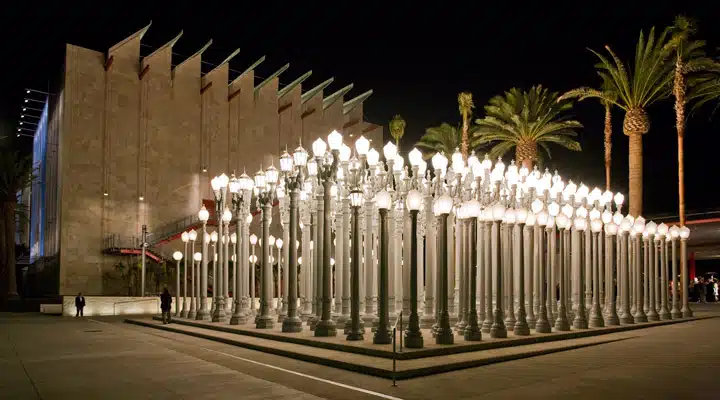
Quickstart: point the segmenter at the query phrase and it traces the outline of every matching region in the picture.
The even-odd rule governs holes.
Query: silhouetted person
[[[76,317],[79,316],[83,316],[83,309],[85,306],[85,300],[81,292],[76,296],[75,300],[76,312]]]
[[[171,308],[172,298],[166,287],[161,295],[161,307],[163,324],[166,324],[170,322],[170,312]]]

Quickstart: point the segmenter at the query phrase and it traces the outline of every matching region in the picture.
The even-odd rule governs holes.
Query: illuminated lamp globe
[[[317,162],[313,159],[309,161],[308,161],[306,165],[307,165],[308,174],[311,178],[317,176],[318,172],[318,166]]]
[[[500,202],[496,202],[492,207],[492,216],[495,221],[502,221],[505,215],[506,209],[504,205]]]
[[[223,222],[230,222],[232,219],[232,212],[228,209],[230,208],[225,208],[222,218]]]
[[[668,229],[672,239],[677,239],[679,236],[679,228],[675,225],[674,225]]]
[[[592,219],[590,225],[592,232],[597,233],[601,232],[603,227],[603,222],[599,219]]]
[[[395,157],[397,154],[397,146],[390,141],[383,147],[383,154],[384,156],[387,161],[394,161]]]
[[[193,257],[195,261],[197,261],[198,262],[202,260],[202,253],[198,252],[196,252]]]
[[[432,164],[434,169],[442,171],[443,173],[445,172],[448,164],[448,160],[447,159],[442,153],[438,152],[432,157]]]
[[[195,241],[197,238],[197,231],[196,231],[193,229],[188,232],[188,236],[190,241]]]
[[[624,196],[622,193],[618,192],[619,193],[616,193],[614,197],[614,201],[617,207],[620,208],[622,205],[624,201]]]
[[[216,243],[218,240],[218,235],[217,231],[213,231],[212,233],[211,231],[210,238],[211,242]]]
[[[584,218],[578,217],[574,219],[573,224],[575,229],[581,232],[585,231],[587,227],[587,220]]]
[[[175,251],[173,254],[173,259],[176,261],[180,261],[183,257],[183,253],[179,251]]]
[[[338,131],[334,130],[328,135],[328,144],[331,151],[339,151],[341,148],[343,143],[342,142],[342,136]]]
[[[619,228],[619,224],[623,221],[624,217],[618,210],[613,216],[612,220]]]
[[[609,222],[611,223],[605,224],[605,231],[606,235],[611,236],[613,236],[617,234],[618,229],[617,225],[613,222]]]
[[[253,218],[252,214],[248,214],[246,218],[246,221],[245,221],[247,225],[248,225],[252,224]]]
[[[383,190],[383,191],[378,192],[375,196],[375,202],[378,208],[386,210],[390,208],[391,201],[391,197],[389,193],[388,192]]]
[[[350,147],[343,143],[339,151],[339,157],[341,162],[348,162],[350,159],[352,155],[352,151]]]
[[[515,210],[516,218],[516,223],[520,223],[521,224],[525,223],[528,217],[528,211],[525,207],[520,207]]]
[[[327,147],[326,143],[320,138],[317,139],[317,140],[313,142],[312,146],[313,154],[316,159],[321,159],[324,157]]]
[[[451,197],[447,195],[441,195],[436,201],[437,204],[436,215],[445,215],[450,213],[452,209],[453,205],[453,201]]]
[[[410,190],[407,195],[406,203],[409,210],[414,211],[418,211],[422,204],[422,194],[417,190]]]
[[[619,226],[619,228],[622,233],[628,233],[630,230],[632,226],[632,223],[630,219],[628,218],[624,218],[621,222]]]
[[[397,153],[394,159],[393,168],[394,172],[399,172],[403,171],[404,161],[404,159],[398,154]]]
[[[510,208],[506,210],[503,221],[508,224],[514,224],[516,221],[516,216],[515,209],[511,208]]]
[[[565,204],[562,208],[561,213],[565,215],[568,218],[572,218],[574,211],[575,211],[573,207],[569,204]]]
[[[654,221],[650,221],[650,222],[646,224],[646,228],[648,232],[649,235],[654,235],[657,231],[657,225]]]
[[[565,214],[561,213],[555,217],[555,222],[558,228],[560,229],[564,229],[568,227],[569,219]]]
[[[481,205],[479,201],[475,199],[472,199],[465,204],[468,219],[469,218],[479,218],[481,213]]]
[[[256,188],[260,189],[264,189],[266,185],[266,179],[264,171],[260,170],[255,174],[254,180]]]
[[[254,234],[251,234],[249,239],[251,244],[254,245],[256,245],[258,241],[258,237]]]
[[[293,157],[293,161],[296,166],[302,167],[306,165],[307,163],[308,158],[308,154],[306,150],[301,146],[300,146],[294,150],[292,157]]]
[[[409,153],[408,156],[411,166],[420,168],[419,167],[423,162],[422,158],[422,154],[417,148],[413,148]]]
[[[198,213],[198,219],[202,222],[207,222],[209,218],[209,212],[205,207],[204,205],[203,205]]]
[[[459,148],[456,148],[454,153],[452,154],[451,159],[451,165],[453,170],[457,172],[463,171],[464,167],[464,161],[462,153],[459,150]]]
[[[536,198],[532,203],[531,206],[533,213],[537,214],[543,210],[544,206],[543,202],[539,199]]]
[[[601,214],[599,210],[597,208],[593,208],[588,215],[589,215],[590,220],[598,220],[601,218]]]
[[[356,140],[355,145],[356,150],[359,155],[364,156],[368,154],[369,148],[370,145],[368,140],[363,136],[362,135]]]
[[[537,215],[537,219],[536,220],[538,225],[541,226],[546,226],[548,222],[549,216],[550,215],[546,212],[548,211],[541,210]]]
[[[375,167],[379,162],[380,155],[379,155],[378,151],[374,149],[370,149],[367,154],[367,161],[369,166],[371,167]]]
[[[188,232],[184,232],[181,234],[181,238],[182,242],[187,243],[189,240],[189,236]]]
[[[684,226],[680,228],[679,233],[679,237],[684,240],[689,238],[690,232],[689,228],[686,226]]]
[[[234,174],[233,173],[232,177],[229,182],[228,187],[230,192],[234,194],[239,192],[240,190],[240,183],[238,179],[236,178]]]
[[[535,225],[537,222],[537,217],[535,213],[528,213],[525,222],[526,225],[531,227]]]
[[[358,190],[356,190],[351,192],[349,197],[350,199],[350,203],[352,207],[360,207],[364,204],[364,199],[363,192]]]
[[[267,168],[265,174],[266,180],[266,184],[272,185],[276,184],[278,180],[279,174],[276,168],[272,165],[271,166]]]
[[[282,249],[283,245],[283,240],[278,238],[275,242],[275,244],[278,249]]]
[[[270,247],[274,246],[276,238],[272,235],[271,234],[268,238],[268,242]]]
[[[211,242],[211,238],[210,234],[206,233],[204,235],[204,243],[209,243]]]
[[[662,224],[658,225],[657,230],[658,234],[662,235],[666,235],[667,234],[669,230],[668,226],[664,223],[660,223]]]
[[[237,242],[237,235],[234,231],[230,236],[230,240],[232,244],[236,244]]]
[[[288,173],[292,171],[293,167],[293,157],[286,151],[284,151],[279,160],[280,168],[280,170],[284,173]]]
[[[601,215],[602,222],[605,224],[612,222],[613,218],[613,216],[612,212],[606,209]]]

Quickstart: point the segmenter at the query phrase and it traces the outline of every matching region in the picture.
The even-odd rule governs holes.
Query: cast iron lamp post
[[[180,262],[183,258],[183,253],[179,251],[175,251],[173,254],[173,258],[176,262],[176,289],[175,315],[178,316],[180,307],[179,299],[180,287]],[[185,234],[185,232],[182,233]]]
[[[198,300],[199,302],[196,317],[197,320],[210,320],[210,316],[207,309],[207,287],[208,259],[209,255],[208,252],[209,236],[207,233],[207,222],[209,218],[209,212],[203,205],[197,216],[202,223],[202,234],[203,238],[202,249],[202,260],[200,274],[200,278],[198,284]]]
[[[454,339],[453,332],[450,326],[450,322],[448,308],[448,284],[447,229],[447,219],[453,205],[453,201],[451,197],[447,195],[440,195],[436,201],[434,207],[435,214],[439,219],[438,242],[437,248],[438,252],[439,268],[438,272],[439,280],[439,297],[437,301],[439,317],[438,326],[435,338],[437,344],[454,344]]]
[[[184,281],[183,290],[183,295],[182,310],[180,310],[180,305],[178,302],[176,305],[176,316],[180,316],[185,317],[187,316],[187,285],[188,281],[187,264],[188,262],[187,257],[188,249],[189,233],[184,231],[181,235],[181,239],[184,245],[184,262],[183,283]]]
[[[477,248],[479,242],[477,237],[478,227],[478,220],[481,210],[481,204],[477,199],[472,199],[464,204],[466,217],[470,220],[470,233],[469,237],[470,247],[470,272],[469,276],[470,280],[469,285],[469,309],[467,323],[464,332],[464,339],[467,341],[480,341],[482,337],[480,327],[478,324],[478,314],[477,310],[476,299],[478,276],[478,271],[482,271],[478,266],[479,260],[477,258],[478,253]]]
[[[224,174],[211,179],[211,184],[215,200],[216,211],[217,234],[220,240],[220,244],[218,247],[218,259],[214,261],[214,266],[218,266],[214,270],[214,281],[218,284],[213,289],[215,301],[214,306],[214,313],[212,317],[212,322],[218,322],[225,319],[225,304],[222,287],[224,282],[221,275],[223,275],[225,257],[224,250],[224,246],[222,240],[224,234],[225,202],[227,195],[227,187],[230,179]]]
[[[682,310],[681,310],[683,318],[689,318],[693,316],[693,313],[689,306],[688,297],[688,287],[689,283],[688,281],[687,258],[687,240],[690,234],[690,230],[686,226],[682,226],[679,231],[680,243],[680,264],[682,280]]]
[[[233,175],[229,182],[229,188],[231,195],[232,206],[235,216],[236,239],[240,240],[240,246],[235,246],[235,263],[234,261],[235,272],[234,276],[235,282],[235,289],[233,293],[234,301],[235,305],[233,314],[230,321],[230,325],[243,325],[247,323],[247,319],[246,308],[242,305],[241,293],[246,296],[244,282],[246,277],[245,258],[243,249],[247,241],[247,236],[245,236],[250,203],[253,186],[253,180],[244,172],[238,179]]]
[[[411,247],[410,262],[410,280],[409,284],[410,288],[410,308],[409,323],[405,335],[406,346],[409,348],[423,348],[423,337],[419,325],[419,317],[417,308],[418,282],[417,237],[418,214],[423,200],[420,192],[416,190],[410,190],[407,195],[407,206],[410,212],[411,222],[410,247]]]
[[[261,169],[255,176],[255,186],[258,190],[257,201],[258,205],[262,212],[262,235],[261,250],[262,252],[260,314],[256,321],[256,328],[263,329],[274,328],[274,320],[270,314],[272,298],[272,281],[273,273],[270,258],[269,232],[272,215],[272,203],[275,198],[275,192],[278,176],[278,171],[271,165],[264,173]]]
[[[387,191],[383,190],[376,194],[375,201],[379,211],[380,219],[379,230],[380,250],[378,280],[378,324],[373,339],[373,344],[390,344],[392,340],[391,334],[389,329],[388,278],[388,252],[389,240],[387,214],[392,202],[391,196]]]
[[[671,239],[672,273],[672,302],[671,317],[674,319],[678,319],[682,317],[682,313],[678,306],[678,284],[677,277],[678,279],[677,258],[677,240],[679,236],[679,230],[678,226],[674,225],[669,229]],[[683,291],[687,290],[685,287]]]

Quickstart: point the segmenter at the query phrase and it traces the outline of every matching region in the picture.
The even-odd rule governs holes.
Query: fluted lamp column
[[[481,329],[478,323],[478,315],[476,302],[477,276],[479,270],[477,255],[478,255],[477,246],[480,245],[477,237],[478,227],[478,220],[481,210],[481,205],[478,200],[472,199],[464,204],[466,217],[470,219],[470,235],[469,240],[470,246],[470,282],[468,283],[470,288],[469,297],[469,307],[467,323],[464,332],[464,339],[467,341],[480,341],[482,338]]]
[[[361,244],[360,239],[361,235],[360,226],[360,210],[363,206],[364,198],[363,192],[359,190],[353,190],[350,194],[350,202],[352,209],[352,238],[351,279],[350,331],[346,338],[351,341],[364,340],[364,329],[361,329],[360,320],[360,279],[362,279],[360,275],[361,251]]]
[[[673,225],[669,230],[671,241],[672,277],[671,302],[672,300],[671,317],[674,319],[682,318],[682,313],[678,305],[678,283],[677,246],[677,240],[679,236],[679,226]],[[685,287],[683,291],[687,290]]]
[[[173,254],[173,258],[176,262],[176,281],[175,294],[176,292],[175,298],[176,302],[175,303],[175,316],[178,316],[180,307],[179,297],[180,291],[180,262],[183,258],[183,253],[179,251],[175,251]]]
[[[519,266],[518,271],[518,309],[516,315],[516,320],[513,332],[515,336],[526,336],[530,334],[529,326],[527,321],[525,301],[525,284],[530,284],[530,282],[525,282],[525,268],[532,268],[532,266],[525,265],[525,259],[523,255],[524,243],[524,226],[528,217],[528,212],[526,208],[522,207],[518,207],[515,211],[515,221],[519,228],[519,234],[516,242],[518,249],[513,252],[518,254],[518,261]]]
[[[380,248],[379,266],[378,277],[378,324],[373,339],[373,344],[390,344],[392,340],[389,324],[388,264],[389,260],[388,253],[389,240],[388,223],[388,210],[391,205],[391,197],[389,193],[383,190],[375,195],[375,202],[379,210],[380,220],[379,230]]]
[[[256,328],[263,329],[269,329],[274,327],[274,320],[270,314],[272,298],[272,281],[273,275],[272,266],[270,259],[269,233],[272,209],[272,202],[274,199],[275,186],[278,178],[278,171],[272,166],[267,169],[265,173],[261,170],[255,175],[255,186],[258,190],[257,202],[262,212],[262,235],[261,250],[262,254],[261,263],[261,285],[260,308],[260,314],[256,321]]]
[[[604,327],[604,323],[603,316],[600,304],[601,300],[600,292],[601,286],[601,273],[600,269],[601,260],[600,241],[603,223],[598,217],[600,212],[594,213],[591,212],[591,218],[590,227],[592,232],[593,266],[593,276],[592,280],[593,290],[592,305],[590,313],[589,324],[590,327],[597,328]]]
[[[178,302],[176,305],[176,316],[187,317],[187,295],[188,271],[187,267],[188,261],[188,249],[189,233],[184,231],[181,235],[181,239],[184,244],[184,250],[183,283],[182,309],[180,309],[180,305]],[[179,289],[178,292],[179,295]]]
[[[210,237],[207,233],[207,222],[209,218],[209,213],[204,204],[198,213],[198,217],[202,224],[203,239],[202,248],[202,259],[200,271],[200,276],[198,288],[198,302],[199,300],[198,309],[196,316],[196,320],[210,320],[210,316],[207,307],[207,290],[208,256],[208,245],[210,241]]]
[[[439,316],[438,327],[435,338],[437,344],[454,344],[454,339],[453,332],[450,326],[450,318],[448,308],[448,264],[447,249],[448,245],[447,234],[448,230],[447,225],[448,216],[452,208],[453,204],[452,198],[446,195],[442,195],[436,201],[434,207],[435,215],[439,217],[438,238],[438,245],[437,245],[439,265],[438,275],[439,279],[439,296],[438,300]]]
[[[551,333],[551,325],[548,318],[547,301],[547,288],[550,287],[550,282],[547,281],[546,261],[545,252],[545,228],[548,222],[549,216],[548,212],[544,210],[544,204],[540,199],[536,199],[531,205],[532,209],[536,216],[537,253],[538,255],[536,260],[539,264],[538,272],[539,276],[539,291],[538,295],[539,299],[538,312],[535,328],[535,333]]]
[[[505,326],[503,316],[502,301],[503,295],[502,291],[503,287],[503,274],[502,270],[503,260],[501,226],[506,210],[503,204],[499,200],[492,206],[493,228],[492,234],[493,238],[492,245],[492,250],[495,255],[495,269],[496,273],[495,282],[495,290],[496,294],[495,303],[495,308],[493,316],[493,323],[490,330],[490,338],[507,338],[507,330]]]
[[[405,341],[408,348],[423,348],[423,338],[419,324],[419,317],[417,308],[418,286],[418,263],[417,244],[418,215],[422,202],[422,194],[416,190],[410,190],[407,195],[406,204],[410,213],[411,223],[411,232],[409,238],[411,250],[410,257],[410,277],[409,281],[410,293],[410,302],[409,307],[410,311],[408,327],[405,332]]]
[[[630,324],[634,323],[634,318],[631,313],[630,300],[629,274],[628,257],[627,258],[628,250],[627,237],[629,232],[632,227],[632,223],[630,219],[626,217],[622,221],[619,227],[621,236],[620,245],[620,258],[619,275],[621,275],[620,280],[622,285],[621,290],[622,294],[621,301],[621,307],[620,322],[624,324]]]
[[[682,226],[679,231],[680,243],[680,264],[682,280],[682,318],[689,318],[693,317],[693,313],[689,306],[688,297],[688,284],[689,286],[688,276],[689,272],[687,268],[687,240],[690,234],[690,230],[686,226]]]

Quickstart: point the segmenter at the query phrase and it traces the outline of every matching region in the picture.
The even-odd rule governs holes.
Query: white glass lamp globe
[[[417,190],[412,190],[408,192],[406,202],[409,210],[416,211],[420,209],[422,202],[422,194]]]
[[[624,201],[624,196],[622,193],[618,192],[619,193],[616,193],[614,197],[614,201],[617,207],[620,208],[622,205]]]
[[[322,159],[324,157],[327,147],[326,143],[320,138],[319,138],[313,142],[312,147],[314,157]]]
[[[270,247],[274,246],[276,238],[272,235],[271,234],[268,238],[268,241]]]
[[[558,228],[560,229],[564,229],[568,226],[569,220],[568,218],[565,214],[561,213],[555,217],[555,222]]]
[[[398,154],[396,154],[394,159],[393,168],[394,172],[399,172],[403,171],[404,161],[404,159]]]
[[[566,204],[562,207],[561,212],[561,213],[565,215],[567,218],[571,218],[572,217],[575,210],[574,209],[570,204]]]
[[[528,215],[528,211],[525,207],[520,207],[515,210],[516,216],[516,223],[524,223],[527,219]]]
[[[592,232],[597,233],[601,232],[603,227],[603,224],[601,220],[599,219],[592,219],[590,225]]]
[[[448,214],[452,211],[453,202],[452,198],[447,195],[443,195],[438,198],[437,203],[437,212],[439,215]]]
[[[328,135],[328,144],[331,151],[339,151],[343,143],[342,142],[342,136],[338,131],[334,130]]]
[[[302,263],[302,256],[301,256],[299,257],[298,257],[297,261],[298,265],[301,265]]]
[[[492,216],[495,221],[502,221],[505,215],[506,210],[504,205],[500,202],[496,202],[492,207]]]
[[[309,161],[308,160],[307,165],[308,175],[311,177],[317,176],[318,170],[318,166],[317,162],[313,159]]]
[[[649,235],[654,235],[657,231],[657,225],[654,221],[650,221],[650,222],[646,224],[646,228],[648,232]]]
[[[480,164],[478,157],[476,156],[474,150],[469,157],[467,163],[468,161],[468,167],[472,168],[473,166],[474,168],[475,164]]]
[[[276,184],[278,180],[279,174],[276,168],[272,165],[271,166],[267,168],[265,174],[266,180],[266,184],[268,184],[272,185]]]
[[[220,188],[220,183],[217,176],[213,178],[212,177],[210,184],[211,182],[211,186],[214,191],[218,191]]]
[[[293,157],[286,151],[284,151],[279,160],[280,166],[280,170],[285,173],[291,172],[293,168]],[[231,192],[232,190],[232,185],[231,187]]]
[[[612,212],[606,209],[606,210],[602,212],[601,217],[603,223],[605,224],[609,223],[613,220],[613,216]]]
[[[525,223],[526,225],[531,227],[535,225],[537,222],[537,217],[535,213],[528,213],[527,216]]]
[[[461,153],[457,147],[451,157],[452,164],[452,167],[454,171],[459,172],[463,170],[464,168],[464,162],[463,157]]]
[[[666,235],[667,234],[669,230],[668,226],[664,223],[660,223],[662,224],[658,225],[657,230],[658,234],[662,235]]]
[[[390,208],[391,201],[391,197],[389,193],[388,192],[383,190],[383,191],[378,192],[375,197],[375,201],[378,208],[386,210]]]
[[[613,236],[617,234],[618,229],[617,225],[613,222],[611,222],[604,225],[606,235],[611,236]]]
[[[369,166],[371,167],[375,167],[379,162],[380,155],[379,155],[378,151],[374,149],[370,149],[367,154],[367,161]]]
[[[358,190],[356,191],[352,191],[349,196],[351,206],[356,207],[360,207],[363,205],[364,201],[364,197],[362,192]]]
[[[355,146],[356,150],[359,155],[363,156],[368,154],[370,144],[369,143],[368,139],[361,135],[357,140],[356,139]]]
[[[262,170],[259,170],[255,175],[254,177],[255,187],[259,189],[264,189],[266,185],[266,181],[265,174]]]
[[[481,205],[479,201],[475,199],[471,199],[473,200],[468,201],[465,206],[466,207],[467,215],[468,218],[477,218],[480,216],[481,210]]]
[[[551,217],[555,217],[559,214],[560,208],[560,207],[557,203],[553,201],[552,203],[548,205],[548,212]]]
[[[195,241],[197,238],[197,231],[196,231],[193,229],[188,232],[188,236],[190,241]]]
[[[207,222],[209,218],[209,212],[205,207],[204,205],[203,205],[198,213],[198,217],[200,221],[205,222]]]
[[[254,234],[251,234],[249,240],[250,238],[250,242],[252,245],[256,245],[258,241],[258,237]]]
[[[536,198],[532,203],[531,205],[532,211],[536,214],[537,214],[542,211],[544,206],[543,202],[539,199]]]
[[[212,233],[211,231],[210,238],[211,242],[216,243],[218,240],[218,235],[217,231],[213,231]]]
[[[576,209],[576,216],[582,218],[587,218],[588,214],[588,213],[587,209],[583,206],[581,206]]]
[[[383,148],[383,154],[386,160],[390,161],[394,161],[397,154],[397,148],[394,143],[393,144],[390,140]]]
[[[200,252],[196,252],[193,257],[195,261],[199,262],[200,261],[202,260],[202,253]]]
[[[447,159],[442,153],[438,152],[431,159],[433,167],[435,170],[439,170],[443,172],[443,174],[446,169],[448,164],[448,160]]]
[[[339,151],[339,157],[341,162],[349,162],[350,159],[352,154],[352,151],[350,147],[343,143]]]
[[[613,216],[612,221],[613,219],[613,223],[615,223],[619,228],[619,224],[623,221],[624,217],[618,210]]]
[[[601,218],[601,214],[599,210],[597,208],[593,208],[588,215],[589,215],[590,220],[598,220]]]
[[[628,233],[630,230],[632,226],[632,222],[629,218],[625,217],[621,222],[619,228],[622,233]]]
[[[233,175],[229,182],[228,187],[230,192],[234,194],[239,192],[240,190],[240,183],[238,179],[236,178],[234,174]],[[281,165],[282,163],[282,157],[281,159]]]
[[[180,261],[183,257],[183,253],[179,251],[175,251],[173,254],[173,259],[176,261]]]
[[[252,214],[248,214],[246,218],[246,224],[250,225],[252,223],[253,219],[253,218]]]
[[[505,211],[504,220],[504,222],[508,224],[514,224],[516,221],[516,214],[515,209],[511,208],[510,208]]]
[[[637,233],[642,233],[645,229],[646,224],[645,223],[644,218],[638,217],[634,222],[633,226],[633,230]]]
[[[677,239],[679,236],[679,228],[675,225],[674,225],[668,229],[672,239]]]
[[[228,209],[230,208],[225,208],[222,218],[223,222],[230,222],[232,219],[232,212]]]
[[[538,213],[537,214],[537,224],[541,226],[543,226],[547,225],[548,219],[551,216],[544,210],[543,210]]]
[[[278,249],[282,249],[283,245],[283,240],[278,238],[275,243],[275,244]]]
[[[184,232],[181,234],[181,238],[182,242],[187,243],[189,240],[189,236],[188,232]]]
[[[611,191],[607,190],[602,194],[602,196],[604,204],[608,204],[612,202],[613,200],[613,194]]]
[[[417,148],[413,148],[409,153],[408,155],[411,166],[420,168],[419,167],[423,162],[422,158],[422,154]]]
[[[689,238],[690,232],[689,228],[686,226],[684,226],[680,228],[679,233],[680,238],[684,240]]]
[[[306,150],[301,146],[298,146],[293,153],[293,158],[294,164],[300,167],[302,167],[306,165],[307,164],[308,154]]]
[[[575,218],[573,222],[574,226],[575,229],[581,232],[585,231],[587,227],[587,220],[584,218],[579,217]]]
[[[230,240],[232,244],[236,244],[237,242],[237,235],[234,231],[230,236]]]
[[[211,238],[210,234],[206,233],[204,235],[204,243],[209,243],[211,242]]]

